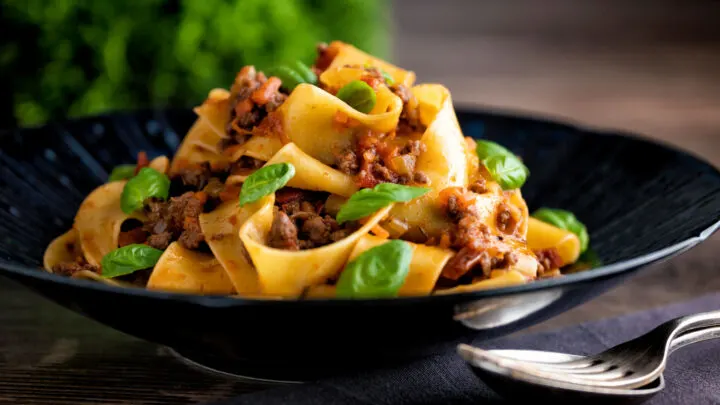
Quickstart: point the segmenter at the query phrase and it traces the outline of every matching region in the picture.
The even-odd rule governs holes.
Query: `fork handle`
[[[669,349],[669,353],[691,344],[712,339],[720,338],[720,326],[713,326],[691,331],[680,335],[672,340]]]
[[[677,336],[680,334],[693,329],[717,326],[720,326],[720,310],[717,310],[690,315],[677,318],[668,322],[667,326],[674,330],[674,335]]]

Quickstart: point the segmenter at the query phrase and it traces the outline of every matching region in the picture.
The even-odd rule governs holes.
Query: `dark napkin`
[[[216,403],[216,405],[238,405],[242,404],[265,405],[285,404],[300,405],[328,405],[333,404],[356,405],[493,404],[513,404],[498,396],[473,375],[464,361],[453,352],[448,352],[401,367],[381,370],[368,374],[325,380],[306,384],[259,391]],[[580,324],[545,332],[519,335],[473,344],[483,348],[532,349],[555,351],[577,354],[593,354],[640,335],[665,321],[675,317],[720,308],[720,294],[712,294],[691,301],[618,317]],[[682,404],[720,404],[720,341],[710,340],[681,349],[671,356],[665,372],[666,388],[646,403],[651,405]]]

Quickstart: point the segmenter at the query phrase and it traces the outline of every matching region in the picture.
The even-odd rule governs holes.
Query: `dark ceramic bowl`
[[[597,132],[557,123],[477,111],[459,111],[458,116],[466,135],[497,140],[522,156],[532,172],[523,190],[531,210],[544,206],[571,209],[589,228],[592,246],[604,263],[602,267],[521,286],[444,296],[353,301],[319,300],[293,302],[249,300],[224,297],[207,297],[118,288],[49,274],[39,269],[46,244],[70,227],[74,215],[83,198],[104,180],[114,165],[131,162],[139,150],[171,155],[195,117],[190,110],[148,111],[102,116],[4,133],[0,139],[0,274],[16,280],[52,300],[117,330],[170,347],[186,358],[211,367],[257,377],[287,380],[307,379],[415,359],[472,338],[490,338],[516,331],[561,313],[615,286],[644,266],[686,250],[708,237],[717,227],[720,216],[720,173],[713,167],[685,153],[624,134]]]

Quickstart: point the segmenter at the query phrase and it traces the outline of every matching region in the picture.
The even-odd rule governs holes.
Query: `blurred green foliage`
[[[314,58],[316,42],[341,39],[382,57],[387,57],[387,2],[383,0],[150,0],[133,1],[113,0],[3,0],[1,23],[4,38],[0,47],[0,80],[4,89],[0,109],[0,123],[7,125],[31,125],[58,118],[155,105],[191,106],[202,101],[212,87],[229,87],[236,72],[245,64],[253,64],[260,68],[276,63],[298,59],[310,64]]]

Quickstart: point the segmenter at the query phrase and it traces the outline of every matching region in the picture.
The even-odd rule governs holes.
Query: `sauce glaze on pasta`
[[[539,278],[561,276],[561,269],[576,262],[588,241],[562,217],[556,221],[531,217],[520,190],[525,170],[517,157],[464,136],[456,118],[449,90],[438,84],[415,84],[415,74],[338,41],[318,47],[318,58],[310,68],[298,64],[281,67],[276,75],[266,74],[250,66],[242,67],[229,90],[213,88],[204,102],[193,110],[198,116],[172,160],[162,156],[150,160],[144,153],[139,154],[132,181],[122,178],[107,182],[89,194],[78,210],[72,229],[52,241],[45,254],[44,267],[49,272],[118,285],[197,294],[217,294],[272,298],[305,298],[346,296],[347,285],[365,282],[367,291],[382,291],[383,296],[405,296],[454,293],[528,283]],[[276,181],[271,170],[293,167],[293,175],[276,190],[246,204],[239,204],[239,195],[251,186],[245,184],[260,169],[272,166],[260,186]],[[353,220],[341,221],[338,214],[351,201],[387,187],[390,197],[380,193],[367,198],[389,198],[388,203]],[[145,166],[170,179],[167,195],[151,191],[154,179],[143,179]],[[390,240],[404,240],[396,256],[372,257]],[[383,271],[394,271],[393,287],[382,286]],[[393,198],[410,190],[420,195],[407,201]],[[135,198],[143,207],[127,210],[125,199]],[[151,257],[160,256],[150,267],[137,257]],[[338,281],[352,272],[363,281]],[[370,209],[362,201],[355,209]]]

